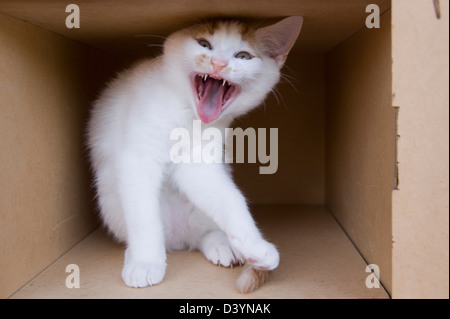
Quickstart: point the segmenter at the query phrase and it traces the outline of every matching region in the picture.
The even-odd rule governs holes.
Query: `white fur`
[[[198,249],[213,263],[228,266],[245,261],[257,269],[272,270],[278,266],[279,256],[275,246],[263,239],[251,216],[244,197],[235,185],[225,164],[175,164],[170,161],[170,147],[174,144],[169,138],[172,129],[182,127],[192,131],[193,120],[198,119],[188,76],[193,71],[205,74],[210,66],[196,64],[196,57],[203,54],[225,58],[231,67],[227,78],[243,87],[240,95],[221,115],[219,119],[203,127],[213,126],[222,129],[229,126],[233,119],[260,104],[279,79],[279,66],[273,59],[266,56],[249,60],[240,60],[233,56],[238,51],[254,51],[250,44],[242,40],[241,35],[230,26],[220,29],[208,38],[215,48],[210,51],[199,45],[184,29],[167,38],[163,55],[158,58],[141,62],[117,77],[103,93],[94,106],[88,128],[88,139],[101,216],[104,222],[117,239],[127,244],[122,277],[127,286],[144,287],[160,283],[163,279],[166,267],[166,250]]]

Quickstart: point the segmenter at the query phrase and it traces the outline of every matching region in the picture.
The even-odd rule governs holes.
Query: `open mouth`
[[[236,98],[240,90],[239,86],[224,79],[215,77],[208,74],[202,74],[194,73],[191,77],[191,84],[193,89],[195,104],[196,102],[197,113],[202,122],[209,123],[217,119],[221,114]]]

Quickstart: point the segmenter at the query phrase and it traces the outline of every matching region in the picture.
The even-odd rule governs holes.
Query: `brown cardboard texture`
[[[67,3],[55,0],[40,2],[26,0],[0,1],[0,161],[0,298],[242,298],[233,288],[241,270],[215,267],[196,252],[176,252],[168,254],[168,270],[163,283],[152,288],[132,289],[125,286],[120,277],[124,247],[113,242],[99,226],[84,143],[85,125],[92,102],[108,79],[138,58],[158,55],[163,38],[178,29],[210,17],[234,17],[263,25],[287,16],[300,15],[304,17],[302,31],[283,69],[285,77],[277,87],[278,96],[271,95],[263,106],[233,124],[243,128],[278,128],[278,171],[271,175],[259,175],[259,164],[233,164],[235,181],[249,199],[255,218],[266,236],[280,248],[281,262],[268,283],[249,296],[256,298],[448,298],[448,162],[449,128],[448,99],[448,1],[404,0],[373,0],[276,1],[260,0],[216,2],[201,0],[145,1],[141,0],[77,1],[80,12],[80,28],[67,28]],[[66,267],[72,264],[79,266],[81,276],[80,289],[68,289]],[[378,289],[369,265],[378,273],[381,284]]]

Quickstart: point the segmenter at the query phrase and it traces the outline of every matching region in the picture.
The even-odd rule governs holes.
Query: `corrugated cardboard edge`
[[[433,1],[415,0],[394,0],[392,4],[393,105],[398,107],[398,139],[397,156],[399,171],[399,181],[398,188],[393,194],[393,298],[449,298],[449,107],[449,1],[440,1],[440,19],[436,14]]]

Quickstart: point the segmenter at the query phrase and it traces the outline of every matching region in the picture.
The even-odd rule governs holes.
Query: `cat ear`
[[[289,52],[293,46],[300,32],[304,18],[300,16],[292,16],[287,18],[286,18],[275,24],[261,28],[256,31],[256,39],[261,43],[266,54],[267,54],[275,60],[280,68],[283,66]]]

